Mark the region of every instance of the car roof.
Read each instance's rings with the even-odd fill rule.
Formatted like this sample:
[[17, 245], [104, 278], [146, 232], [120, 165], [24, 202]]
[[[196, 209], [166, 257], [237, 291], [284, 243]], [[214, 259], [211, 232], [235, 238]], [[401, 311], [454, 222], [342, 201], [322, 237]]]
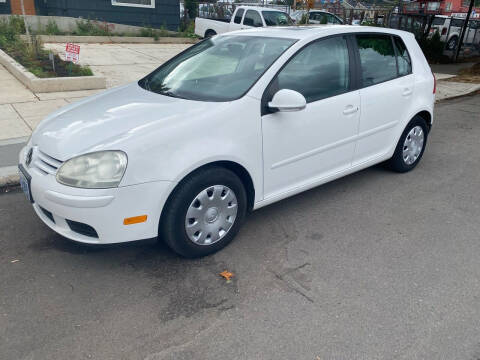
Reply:
[[255, 6], [243, 5], [239, 5], [241, 6], [237, 6], [237, 8], [243, 8], [247, 10], [267, 11], [271, 11], [282, 12], [287, 13], [283, 10], [275, 8], [271, 8]]
[[339, 34], [348, 33], [370, 33], [374, 32], [401, 35], [409, 34], [413, 36], [413, 34], [400, 30], [385, 28], [365, 26], [335, 25], [309, 25], [305, 26], [288, 26], [268, 27], [247, 29], [230, 32], [219, 35], [220, 36], [236, 35], [257, 36], [287, 38], [299, 40], [322, 37]]

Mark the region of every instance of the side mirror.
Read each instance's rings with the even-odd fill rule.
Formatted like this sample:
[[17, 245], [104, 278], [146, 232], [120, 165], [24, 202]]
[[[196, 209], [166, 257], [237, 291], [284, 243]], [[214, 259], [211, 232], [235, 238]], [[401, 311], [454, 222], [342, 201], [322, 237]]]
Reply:
[[298, 92], [293, 90], [286, 89], [282, 89], [277, 92], [273, 97], [272, 101], [268, 103], [268, 107], [273, 110], [276, 110], [282, 112], [290, 112], [303, 110], [306, 106], [306, 100], [304, 96]]

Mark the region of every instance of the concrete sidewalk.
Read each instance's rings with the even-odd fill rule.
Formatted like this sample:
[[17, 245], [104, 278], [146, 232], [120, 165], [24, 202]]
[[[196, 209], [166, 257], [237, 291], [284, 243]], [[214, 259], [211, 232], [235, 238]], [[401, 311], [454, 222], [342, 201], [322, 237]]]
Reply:
[[[28, 89], [0, 65], [0, 186], [19, 182], [16, 168], [18, 152], [30, 136], [32, 131], [45, 116], [59, 108], [73, 102], [103, 90], [75, 91], [52, 93], [34, 93]], [[190, 44], [81, 44], [81, 64], [90, 66], [95, 74], [107, 77], [107, 87], [117, 86], [138, 80], [175, 55], [190, 46]], [[436, 73], [437, 81], [437, 101], [464, 95], [480, 90], [480, 84], [472, 84], [442, 81], [453, 76], [449, 74]], [[46, 48], [58, 53], [62, 56], [65, 44], [44, 44]]]

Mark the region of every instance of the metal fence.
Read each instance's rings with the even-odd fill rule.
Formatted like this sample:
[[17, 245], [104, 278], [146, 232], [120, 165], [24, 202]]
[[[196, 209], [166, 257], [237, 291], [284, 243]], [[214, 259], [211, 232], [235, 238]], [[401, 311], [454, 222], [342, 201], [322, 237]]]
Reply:
[[[452, 55], [459, 41], [464, 20], [458, 18], [454, 18], [423, 14], [401, 13], [396, 12], [396, 7], [348, 7], [342, 6], [340, 2], [329, 3], [325, 2], [316, 5], [312, 10], [322, 10], [334, 14], [343, 20], [345, 24], [366, 25], [398, 29], [414, 33], [417, 39], [431, 38], [435, 32], [439, 31], [440, 39], [444, 44], [444, 53], [448, 56]], [[296, 13], [287, 5], [279, 5], [259, 3], [235, 3], [227, 2], [205, 3], [198, 2], [197, 7], [197, 16], [215, 19], [230, 20], [237, 6], [244, 5], [265, 7], [278, 9], [292, 15]], [[480, 54], [480, 20], [470, 20], [464, 39], [464, 44], [462, 48], [462, 56], [476, 55]], [[303, 10], [300, 3], [296, 10]]]

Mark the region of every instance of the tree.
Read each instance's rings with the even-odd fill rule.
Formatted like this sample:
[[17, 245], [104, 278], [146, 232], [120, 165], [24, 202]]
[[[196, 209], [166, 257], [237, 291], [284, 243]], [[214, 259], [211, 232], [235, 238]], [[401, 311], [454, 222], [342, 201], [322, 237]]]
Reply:
[[189, 18], [193, 20], [197, 15], [197, 2], [196, 2], [193, 0], [185, 0], [184, 3], [185, 10]]

